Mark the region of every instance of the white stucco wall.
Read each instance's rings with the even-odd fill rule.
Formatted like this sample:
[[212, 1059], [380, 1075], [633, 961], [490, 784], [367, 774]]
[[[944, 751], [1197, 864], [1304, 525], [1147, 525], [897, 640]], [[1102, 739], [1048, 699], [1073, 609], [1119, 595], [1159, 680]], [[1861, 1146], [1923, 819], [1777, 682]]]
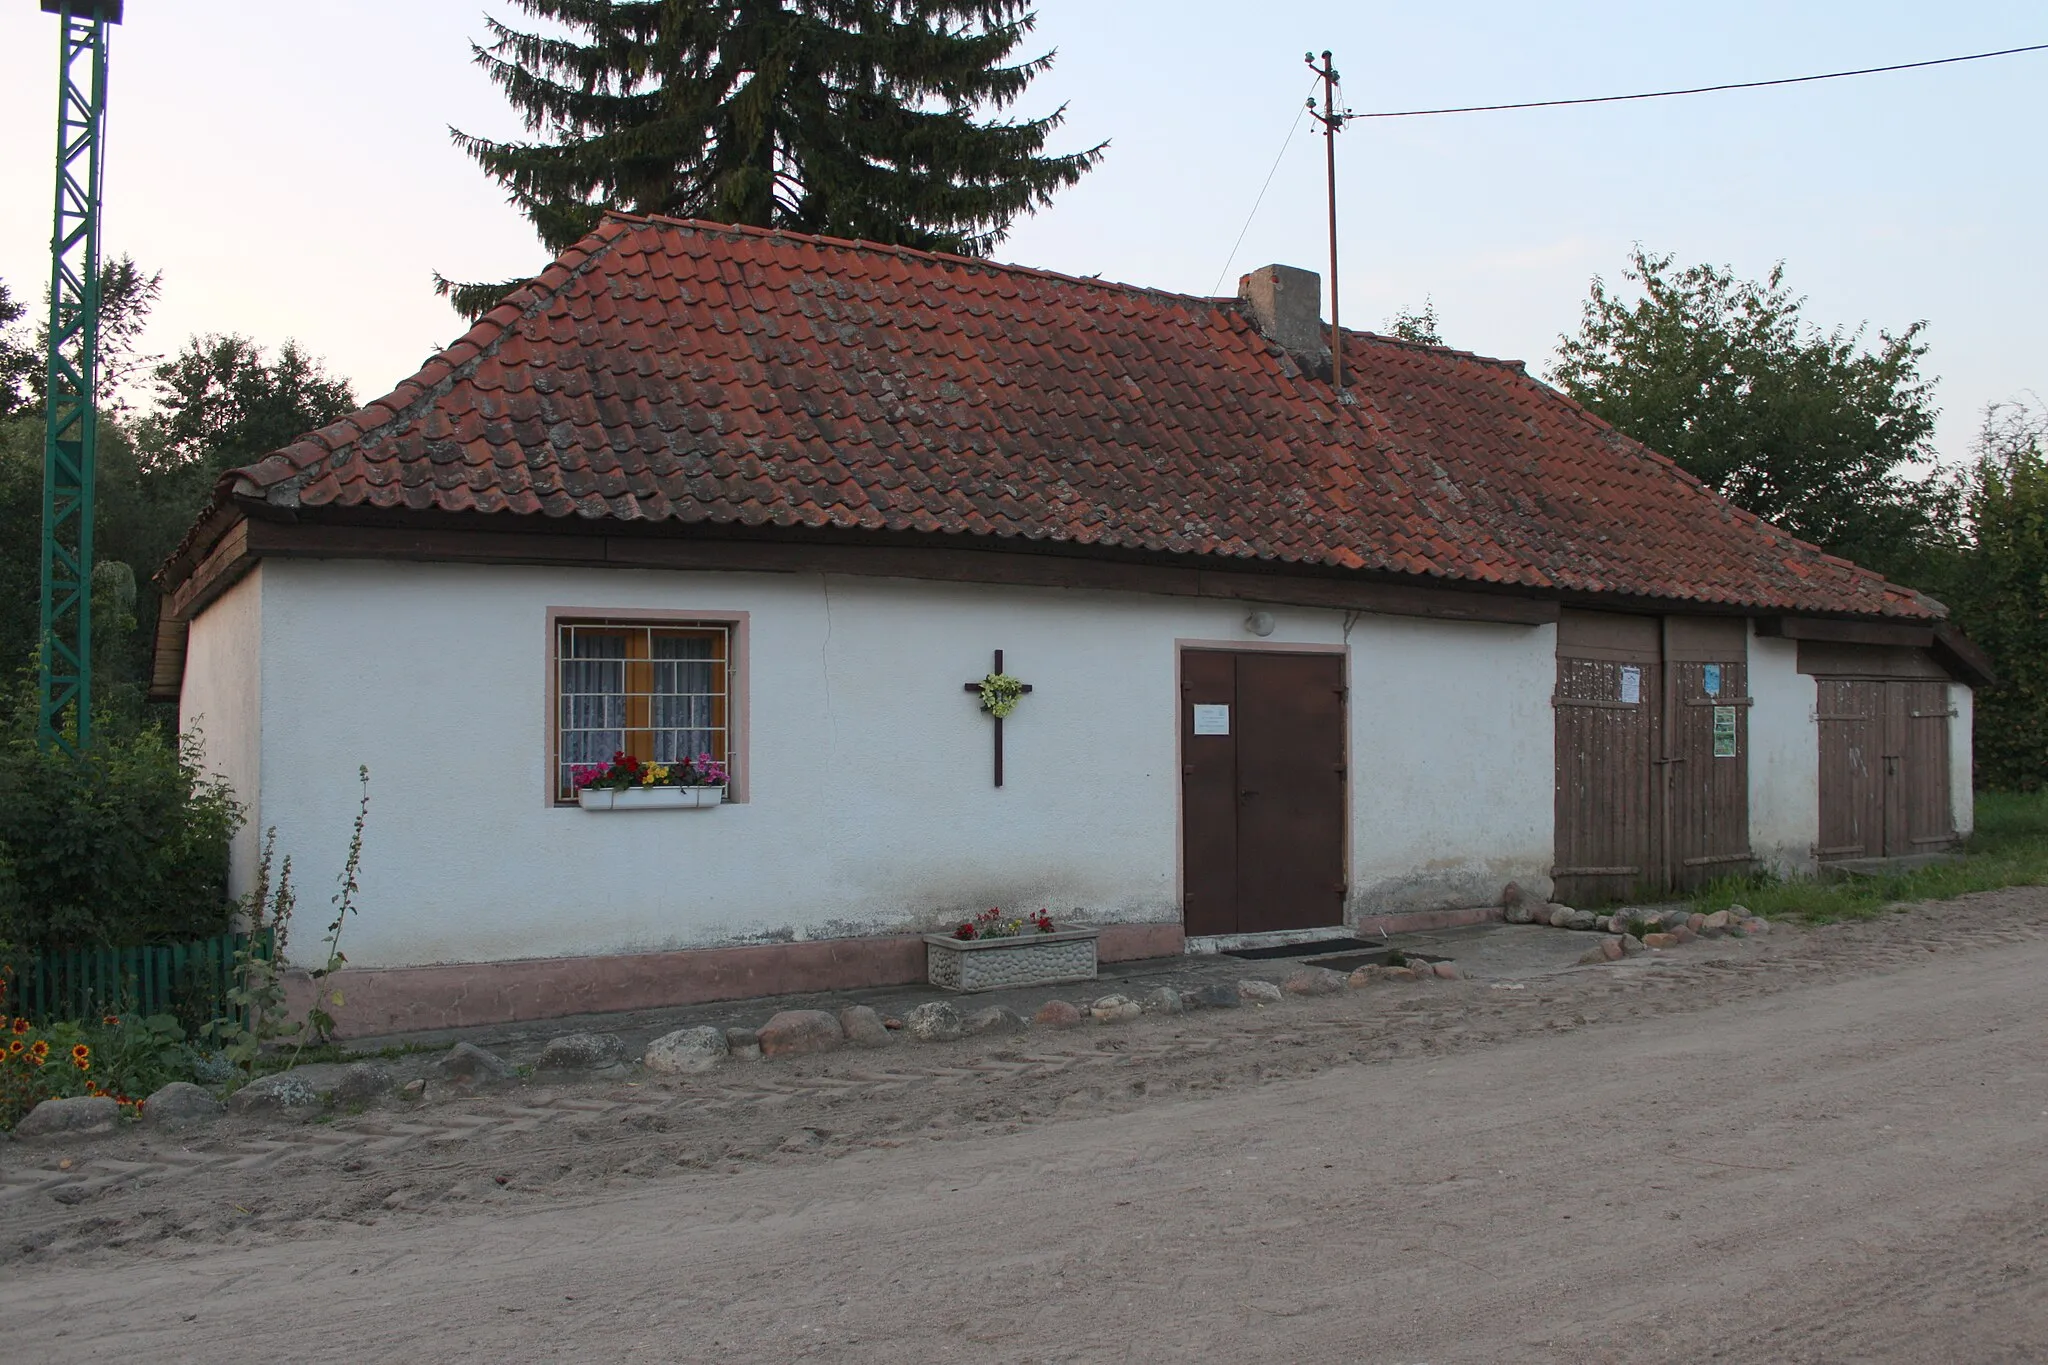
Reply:
[[1819, 833], [1819, 740], [1817, 726], [1817, 688], [1813, 677], [1798, 672], [1796, 641], [1751, 635], [1748, 660], [1749, 686], [1754, 701], [1749, 719], [1750, 842], [1759, 866], [1787, 877], [1813, 872]]
[[1949, 696], [1955, 715], [1951, 722], [1950, 747], [1952, 813], [1958, 833], [1968, 835], [1974, 831], [1974, 761], [1973, 746], [1974, 724], [1974, 691], [1966, 683], [1950, 683]]
[[202, 736], [207, 769], [226, 779], [253, 816], [235, 837], [230, 889], [237, 897], [249, 890], [261, 826], [254, 814], [261, 800], [261, 668], [263, 567], [259, 565], [190, 624], [187, 637], [184, 678], [180, 698], [179, 729]]
[[[293, 855], [304, 902], [322, 906], [345, 850], [359, 763], [373, 774], [359, 921], [349, 928], [349, 960], [367, 966], [691, 947], [932, 927], [991, 903], [1122, 921], [1179, 921], [1178, 640], [1246, 647], [1245, 603], [820, 576], [271, 561], [262, 577], [260, 813]], [[1350, 618], [1354, 912], [1491, 903], [1508, 879], [1547, 889], [1552, 840], [1552, 629], [1361, 616]], [[750, 613], [749, 802], [711, 811], [596, 814], [548, 805], [545, 760], [548, 608]], [[961, 685], [985, 672], [995, 647], [1036, 691], [1006, 724], [1006, 788], [991, 788], [989, 724]], [[1275, 606], [1278, 629], [1264, 644], [1346, 645], [1345, 613]], [[221, 688], [187, 678], [187, 703], [196, 710]]]
[[1551, 894], [1555, 817], [1555, 626], [1513, 627], [1390, 617], [1359, 617], [1350, 633], [1354, 843], [1351, 908], [1353, 916], [1495, 904], [1508, 880], [1546, 899]]

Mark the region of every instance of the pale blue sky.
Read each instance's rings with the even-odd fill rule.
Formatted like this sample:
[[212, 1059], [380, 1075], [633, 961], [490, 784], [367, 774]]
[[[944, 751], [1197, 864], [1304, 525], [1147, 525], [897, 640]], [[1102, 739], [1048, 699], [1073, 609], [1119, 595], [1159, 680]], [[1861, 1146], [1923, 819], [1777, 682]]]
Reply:
[[[1926, 318], [1947, 456], [1963, 453], [1985, 403], [2048, 389], [2048, 271], [2039, 246], [2048, 203], [2042, 175], [2048, 53], [1962, 66], [1775, 90], [1617, 106], [1356, 124], [1340, 138], [1344, 320], [1377, 328], [1395, 311], [1433, 296], [1450, 344], [1545, 365], [1597, 272], [1616, 277], [1632, 242], [1760, 275], [1782, 258], [1815, 320], [1896, 328]], [[130, 0], [128, 22], [115, 31], [105, 242], [167, 276], [152, 349], [171, 350], [192, 330], [239, 330], [271, 343], [292, 335], [373, 398], [462, 329], [428, 287], [429, 272], [492, 279], [539, 268], [539, 247], [493, 186], [449, 145], [444, 128], [515, 134], [511, 112], [466, 57], [494, 0], [298, 0], [286, 7], [227, 0]], [[1194, 293], [1209, 292], [1309, 84], [1301, 53], [1332, 47], [1357, 111], [1559, 97], [1792, 75], [2048, 41], [2048, 9], [2038, 0], [1951, 4], [1735, 0], [1702, 7], [1574, 0], [1418, 5], [1184, 0], [1040, 0], [1039, 42], [1061, 53], [1027, 107], [1070, 106], [1063, 147], [1112, 140], [1104, 166], [1010, 236], [1003, 259]], [[56, 22], [19, 0], [0, 12], [0, 277], [33, 301], [47, 277]], [[1268, 260], [1324, 268], [1321, 148], [1303, 124], [1226, 279]]]

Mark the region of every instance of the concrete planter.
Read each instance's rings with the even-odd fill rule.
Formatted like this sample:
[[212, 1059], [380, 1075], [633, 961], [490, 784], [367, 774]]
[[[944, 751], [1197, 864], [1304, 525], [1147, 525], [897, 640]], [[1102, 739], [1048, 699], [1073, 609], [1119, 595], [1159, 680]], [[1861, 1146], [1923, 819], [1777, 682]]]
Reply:
[[579, 793], [579, 804], [584, 810], [601, 811], [655, 809], [690, 809], [714, 807], [722, 803], [724, 795], [723, 787], [687, 787], [663, 786], [631, 788], [623, 790], [601, 789], [585, 789]]
[[1005, 938], [960, 940], [947, 935], [926, 934], [928, 983], [962, 993], [1090, 980], [1097, 976], [1097, 929], [1068, 927], [1049, 934], [1035, 933]]

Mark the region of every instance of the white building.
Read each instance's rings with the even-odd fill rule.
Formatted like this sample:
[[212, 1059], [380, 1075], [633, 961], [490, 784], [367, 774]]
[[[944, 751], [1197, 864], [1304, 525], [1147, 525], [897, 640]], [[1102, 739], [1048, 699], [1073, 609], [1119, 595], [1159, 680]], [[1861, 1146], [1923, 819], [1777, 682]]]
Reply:
[[[211, 507], [167, 567], [157, 682], [253, 813], [234, 871], [246, 887], [260, 828], [274, 826], [309, 895], [342, 854], [364, 764], [373, 799], [342, 1027], [356, 1034], [919, 978], [924, 932], [994, 904], [1102, 925], [1105, 958], [1180, 952], [1185, 936], [1458, 923], [1497, 915], [1506, 884], [1587, 901], [1645, 895], [1735, 872], [1936, 851], [1969, 827], [1969, 686], [1980, 666], [1935, 604], [1758, 522], [1508, 363], [1358, 333], [1345, 336], [1345, 393], [1333, 391], [1314, 275], [1275, 266], [1246, 277], [1239, 300], [1199, 299], [912, 251], [702, 224], [615, 216], [390, 396], [222, 481]], [[619, 749], [651, 762], [710, 753], [731, 770], [720, 805], [598, 812], [579, 805], [571, 768]], [[1031, 690], [998, 730], [971, 689], [997, 652]]]

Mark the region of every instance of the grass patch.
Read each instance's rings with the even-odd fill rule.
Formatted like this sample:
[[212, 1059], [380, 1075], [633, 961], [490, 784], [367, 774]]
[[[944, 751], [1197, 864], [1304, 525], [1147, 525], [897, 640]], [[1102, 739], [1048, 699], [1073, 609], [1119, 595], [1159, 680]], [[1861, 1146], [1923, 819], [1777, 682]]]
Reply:
[[1721, 879], [1709, 885], [1693, 898], [1695, 908], [1706, 914], [1739, 902], [1766, 919], [1791, 919], [1819, 923], [1876, 917], [1899, 903], [1943, 899], [1973, 892], [2020, 885], [2048, 884], [2048, 792], [2030, 793], [1977, 793], [1975, 800], [1976, 831], [1966, 843], [1961, 860], [1896, 874], [1829, 882], [1806, 878], [1787, 880], [1766, 876]]

